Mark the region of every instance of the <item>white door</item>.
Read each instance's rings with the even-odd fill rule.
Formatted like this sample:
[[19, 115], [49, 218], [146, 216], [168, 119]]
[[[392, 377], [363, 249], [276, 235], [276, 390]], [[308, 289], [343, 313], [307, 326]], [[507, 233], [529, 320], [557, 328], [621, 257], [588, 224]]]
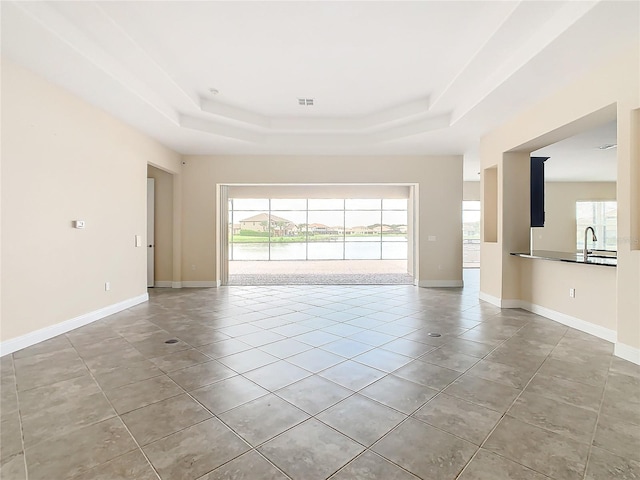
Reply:
[[155, 180], [152, 178], [147, 178], [147, 287], [154, 287], [154, 254], [155, 250], [154, 237], [154, 218]]

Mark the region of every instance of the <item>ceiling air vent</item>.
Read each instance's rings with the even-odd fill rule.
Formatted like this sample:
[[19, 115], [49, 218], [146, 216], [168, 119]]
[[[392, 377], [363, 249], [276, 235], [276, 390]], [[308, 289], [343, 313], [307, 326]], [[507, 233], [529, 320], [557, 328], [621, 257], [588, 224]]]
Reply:
[[314, 104], [314, 99], [310, 98], [298, 98], [298, 104], [301, 106], [313, 106]]

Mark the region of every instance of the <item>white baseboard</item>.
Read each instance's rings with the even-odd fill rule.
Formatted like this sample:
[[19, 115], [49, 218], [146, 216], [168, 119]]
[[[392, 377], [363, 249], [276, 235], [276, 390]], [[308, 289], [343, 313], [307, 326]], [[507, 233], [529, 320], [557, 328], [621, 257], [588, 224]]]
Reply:
[[418, 286], [426, 288], [433, 287], [443, 287], [448, 288], [463, 287], [463, 280], [418, 280]]
[[154, 283], [154, 287], [161, 288], [172, 288], [173, 281], [155, 281]]
[[501, 299], [501, 308], [510, 309], [525, 308], [523, 307], [522, 306], [522, 301], [514, 299]]
[[181, 282], [168, 282], [170, 287], [175, 289], [184, 288], [216, 288], [221, 286], [221, 281], [183, 281]]
[[[479, 299], [501, 308], [521, 308], [575, 329], [613, 343], [616, 342], [617, 335], [616, 331], [589, 322], [548, 308], [525, 301], [513, 299], [502, 299], [480, 292]], [[633, 352], [628, 354], [633, 356]], [[628, 348], [632, 347], [624, 346]]]
[[640, 365], [640, 349], [621, 343], [615, 343], [614, 354], [618, 357], [631, 362], [635, 364]]
[[597, 337], [612, 343], [616, 343], [617, 335], [616, 331], [589, 322], [566, 314], [549, 309], [545, 307], [527, 302], [521, 301], [520, 308], [545, 317], [562, 324]]
[[103, 318], [144, 302], [149, 300], [148, 292], [143, 294], [76, 317], [35, 331], [0, 343], [0, 356], [6, 355], [49, 339], [86, 325]]
[[520, 300], [508, 299], [504, 299], [493, 296], [480, 291], [479, 295], [479, 299], [489, 303], [500, 308], [506, 308], [510, 309], [515, 308], [522, 308], [521, 306], [522, 302]]
[[479, 299], [483, 301], [487, 302], [497, 307], [503, 308], [502, 307], [502, 300], [499, 298], [480, 291], [479, 294]]
[[184, 288], [214, 288], [218, 286], [218, 282], [216, 281], [182, 281], [180, 285]]

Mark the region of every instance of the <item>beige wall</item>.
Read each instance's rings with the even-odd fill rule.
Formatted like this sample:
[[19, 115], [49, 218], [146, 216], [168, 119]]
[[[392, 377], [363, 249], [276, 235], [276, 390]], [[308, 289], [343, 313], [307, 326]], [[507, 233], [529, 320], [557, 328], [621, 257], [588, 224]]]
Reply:
[[[2, 290], [1, 341], [18, 337], [141, 295], [146, 294], [146, 248], [135, 248], [134, 235], [142, 235], [144, 240], [146, 229], [146, 182], [148, 161], [180, 168], [178, 155], [100, 110], [3, 58], [1, 94], [2, 134]], [[71, 221], [86, 220], [86, 229], [72, 229]], [[111, 291], [104, 291], [107, 280], [111, 285]]]
[[533, 228], [533, 248], [537, 250], [546, 250], [572, 252], [576, 250], [576, 201], [610, 201], [616, 199], [616, 182], [546, 182], [545, 187], [545, 227]]
[[[217, 260], [219, 249], [217, 234], [218, 212], [216, 184], [286, 184], [307, 183], [311, 184], [368, 183], [418, 184], [419, 212], [418, 226], [419, 236], [418, 278], [422, 286], [459, 284], [462, 280], [462, 234], [460, 226], [462, 199], [462, 156], [426, 157], [369, 157], [221, 156], [186, 156], [182, 172], [184, 178], [182, 232], [183, 252], [183, 282], [214, 282], [222, 280]], [[428, 241], [429, 236], [435, 237], [435, 241]]]
[[170, 286], [173, 279], [173, 177], [171, 174], [153, 166], [149, 165], [147, 171], [147, 177], [155, 179], [155, 197], [154, 201], [155, 213], [154, 229], [155, 273], [154, 278], [156, 283], [161, 282], [159, 286]]
[[480, 186], [480, 181], [463, 181], [463, 201], [481, 201]]
[[[596, 331], [601, 328], [611, 331], [616, 331], [616, 268], [599, 266], [572, 264], [567, 264], [560, 262], [514, 257], [515, 261], [519, 263], [521, 278], [522, 300], [533, 305], [543, 306], [555, 312], [561, 312], [565, 315], [582, 320], [594, 326]], [[575, 289], [575, 298], [569, 296], [569, 289]], [[594, 298], [598, 301], [589, 301]]]
[[[632, 155], [632, 149], [637, 152], [637, 130], [632, 131], [633, 111], [640, 106], [640, 66], [638, 46], [634, 46], [609, 63], [601, 66], [575, 83], [549, 97], [481, 139], [481, 160], [482, 168], [498, 165], [498, 242], [494, 244], [482, 243], [482, 264], [493, 266], [481, 272], [481, 296], [505, 304], [516, 302], [530, 295], [533, 285], [521, 285], [514, 287], [512, 281], [514, 277], [522, 278], [522, 263], [519, 259], [507, 260], [514, 238], [523, 238], [528, 229], [514, 216], [512, 182], [519, 181], [510, 170], [509, 152], [522, 152], [526, 155], [540, 148], [617, 117], [618, 131], [617, 161], [618, 165], [616, 196], [618, 204], [618, 266], [616, 270], [615, 330], [617, 335], [616, 352], [640, 363], [640, 256], [638, 232], [631, 230], [632, 219], [640, 215], [640, 208], [635, 201], [640, 185], [636, 178], [638, 158]], [[568, 282], [576, 275], [576, 268], [583, 268], [580, 272], [595, 283], [601, 281], [592, 274], [594, 268], [608, 267], [568, 266], [560, 263], [556, 276]], [[575, 299], [581, 303], [581, 312], [598, 309], [601, 299], [596, 295]], [[551, 297], [543, 292], [535, 297], [541, 306], [556, 305], [560, 314], [570, 315], [562, 304], [555, 304]], [[529, 214], [522, 203], [519, 216], [528, 218]], [[521, 195], [528, 196], [528, 188], [521, 191]]]
[[410, 195], [410, 190], [409, 186], [391, 185], [266, 185], [260, 186], [252, 185], [236, 186], [228, 187], [228, 198], [235, 198], [321, 198], [357, 198], [361, 199], [382, 198], [408, 199]]

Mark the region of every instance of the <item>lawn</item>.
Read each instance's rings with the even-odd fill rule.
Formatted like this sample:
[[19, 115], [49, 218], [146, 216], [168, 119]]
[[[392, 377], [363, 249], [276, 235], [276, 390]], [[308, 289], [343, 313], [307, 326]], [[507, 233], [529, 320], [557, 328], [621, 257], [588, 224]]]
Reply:
[[[300, 236], [276, 237], [271, 237], [271, 243], [297, 243], [309, 241], [310, 242], [330, 242], [335, 241], [340, 242], [344, 239], [342, 235], [309, 235], [307, 240], [306, 236]], [[266, 243], [270, 241], [268, 235], [263, 236], [245, 235], [235, 235], [231, 238], [233, 243]], [[366, 237], [371, 238], [372, 241], [379, 241], [380, 237], [379, 235], [363, 235], [349, 235], [348, 238], [357, 237]], [[404, 237], [404, 234], [384, 234], [383, 237]]]

